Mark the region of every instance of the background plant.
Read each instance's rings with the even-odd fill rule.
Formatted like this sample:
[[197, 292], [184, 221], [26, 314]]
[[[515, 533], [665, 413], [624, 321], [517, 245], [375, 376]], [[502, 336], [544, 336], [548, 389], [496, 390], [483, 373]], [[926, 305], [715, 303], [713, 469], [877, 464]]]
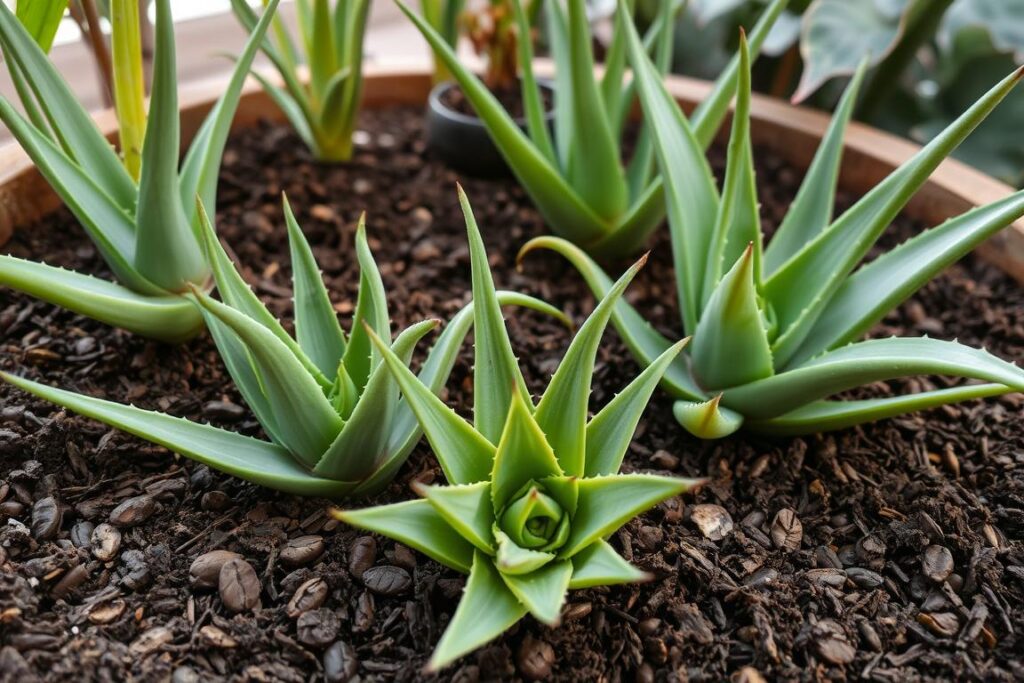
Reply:
[[[204, 241], [223, 304], [194, 288], [192, 294], [233, 381], [269, 438], [269, 442], [162, 414], [50, 387], [1, 373], [0, 378], [34, 395], [160, 445], [206, 465], [257, 484], [292, 493], [330, 497], [357, 496], [377, 491], [393, 478], [422, 435], [408, 403], [399, 400], [398, 386], [368, 339], [371, 333], [390, 340], [390, 322], [383, 283], [367, 243], [364, 223], [360, 221], [356, 237], [356, 252], [361, 274], [351, 334], [346, 335], [339, 324], [311, 250], [286, 201], [285, 212], [292, 261], [296, 337], [289, 335], [242, 279], [221, 246], [201, 209]], [[455, 362], [457, 352], [473, 321], [472, 309], [468, 307], [455, 316], [425, 360], [419, 378], [430, 391], [440, 391]], [[400, 332], [388, 352], [408, 363], [418, 342], [438, 325], [437, 321], [423, 321]], [[501, 293], [501, 302], [528, 306], [561, 317], [557, 310], [525, 295]]]
[[[516, 88], [518, 78], [519, 41], [532, 41], [532, 29], [541, 4], [541, 0], [526, 1], [523, 8], [527, 19], [524, 26], [517, 21], [515, 4], [510, 0], [488, 0], [482, 7], [468, 10], [462, 13], [460, 21], [465, 33], [477, 54], [483, 57], [485, 65], [484, 82], [493, 91]], [[454, 43], [448, 42], [454, 49]]]
[[[296, 0], [301, 38], [295, 42], [279, 19], [275, 19], [273, 33], [262, 42], [261, 49], [273, 64], [284, 84], [283, 89], [259, 74], [254, 75], [286, 116], [293, 127], [319, 160], [331, 162], [347, 162], [353, 154], [352, 135], [355, 129], [363, 85], [362, 69], [363, 45], [370, 0], [337, 0], [332, 7], [329, 0]], [[260, 17], [245, 0], [232, 0], [233, 12], [246, 30], [253, 31]], [[298, 66], [308, 65], [309, 83], [304, 82]]]
[[[439, 34], [400, 1], [396, 1], [417, 26], [456, 79], [513, 172], [553, 231], [597, 255], [620, 255], [637, 251], [664, 218], [664, 186], [655, 168], [651, 137], [646, 125], [641, 128], [635, 152], [627, 163], [622, 157], [622, 141], [627, 115], [634, 101], [634, 86], [626, 80], [626, 47], [622, 25], [631, 19], [617, 17], [615, 36], [607, 55], [604, 76], [595, 75], [591, 32], [584, 0], [569, 0], [566, 11], [559, 2], [545, 2], [550, 45], [556, 66], [553, 136], [547, 125], [533, 67], [533, 50], [528, 40], [519, 42], [519, 64], [527, 127], [525, 134], [484, 84], [464, 67]], [[709, 145], [727, 110], [738, 71], [738, 60], [725, 69], [712, 92], [694, 115], [696, 134], [703, 147]], [[654, 55], [659, 73], [665, 73], [671, 60], [674, 3], [665, 2], [647, 35], [646, 46]], [[755, 52], [788, 0], [775, 0], [759, 21], [751, 37]], [[511, 0], [521, 35], [528, 33], [528, 21], [520, 0]]]
[[[457, 47], [459, 35], [459, 21], [465, 6], [465, 0], [420, 0], [420, 7], [424, 19], [438, 34], [451, 49], [457, 51]], [[440, 60], [435, 55], [434, 60], [433, 82], [438, 83], [448, 80], [451, 76]]]
[[[927, 146], [833, 221], [832, 211], [845, 132], [864, 72], [862, 68], [847, 91], [792, 206], [767, 248], [763, 248], [750, 137], [750, 59], [745, 40], [741, 40], [741, 76], [721, 195], [692, 127], [667, 90], [631, 24], [629, 50], [645, 115], [652, 122], [660, 169], [665, 180], [678, 301], [686, 333], [694, 336], [687, 357], [668, 370], [664, 385], [678, 400], [674, 413], [681, 424], [697, 436], [716, 439], [744, 426], [765, 432], [800, 433], [839, 428], [951, 402], [1024, 390], [1024, 369], [959, 343], [925, 338], [898, 338], [857, 341], [888, 313], [945, 268], [1024, 213], [1024, 191], [972, 211], [918, 235], [867, 264], [860, 265], [876, 241], [942, 160], [1011, 92], [1024, 73], [1020, 68], [996, 85]], [[913, 375], [945, 375], [989, 382], [901, 396], [856, 401], [820, 400], [856, 386]], [[670, 344], [624, 302], [612, 318], [634, 356], [648, 365]], [[524, 247], [524, 253], [543, 245], [560, 252], [578, 268], [596, 294], [608, 291], [610, 278], [578, 248], [564, 240], [540, 237]]]
[[12, 74], [21, 83], [18, 89], [26, 115], [20, 114], [10, 102], [0, 96], [0, 118], [81, 224], [120, 284], [0, 254], [0, 283], [106, 323], [163, 341], [180, 342], [202, 330], [202, 319], [194, 307], [179, 296], [191, 285], [206, 286], [211, 272], [200, 246], [196, 196], [208, 206], [215, 206], [219, 165], [245, 77], [272, 14], [256, 28], [223, 94], [209, 114], [179, 167], [180, 130], [173, 25], [169, 0], [158, 0], [152, 98], [146, 127], [141, 150], [138, 182], [132, 177], [130, 160], [124, 165], [39, 46], [7, 7], [0, 8], [0, 42]]
[[418, 487], [424, 499], [356, 511], [335, 511], [335, 515], [346, 523], [392, 537], [469, 576], [464, 594], [429, 663], [435, 671], [501, 634], [528, 613], [548, 625], [556, 625], [568, 589], [643, 581], [647, 575], [626, 562], [605, 539], [634, 516], [700, 482], [645, 474], [618, 474], [619, 469], [642, 413], [664, 371], [686, 343], [673, 345], [594, 417], [588, 420], [590, 382], [601, 337], [619, 297], [643, 263], [642, 259], [614, 285], [580, 329], [539, 402], [535, 406], [515, 358], [501, 314], [482, 241], [466, 196], [459, 191], [469, 235], [473, 287], [475, 348], [473, 425], [448, 408], [376, 335], [370, 334], [425, 432], [450, 485]]
[[[993, 82], [1024, 59], [1024, 0], [794, 0], [766, 41], [763, 58], [755, 71], [754, 88], [779, 96], [792, 96], [823, 108], [833, 108], [839, 96], [838, 80], [851, 75], [862, 58], [869, 57], [871, 65], [855, 117], [924, 143], [934, 138], [964, 109], [984, 93], [984, 84]], [[693, 0], [681, 20], [674, 69], [707, 78], [733, 55], [737, 29], [763, 6], [763, 0]], [[1024, 141], [1016, 132], [1016, 124], [1024, 114], [1024, 92], [1017, 92], [957, 150], [956, 156], [1016, 186], [1024, 185]], [[656, 3], [641, 0], [641, 14], [651, 20], [656, 15]]]

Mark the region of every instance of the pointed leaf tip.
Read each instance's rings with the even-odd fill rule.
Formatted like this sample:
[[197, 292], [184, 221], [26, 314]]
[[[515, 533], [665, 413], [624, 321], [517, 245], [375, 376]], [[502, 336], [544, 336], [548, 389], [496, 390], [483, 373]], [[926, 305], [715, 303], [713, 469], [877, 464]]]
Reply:
[[722, 398], [720, 394], [710, 400], [702, 403], [682, 401], [676, 402], [673, 408], [674, 415], [679, 423], [693, 435], [703, 439], [716, 439], [725, 437], [737, 431], [742, 425], [744, 420], [742, 415], [719, 405]]

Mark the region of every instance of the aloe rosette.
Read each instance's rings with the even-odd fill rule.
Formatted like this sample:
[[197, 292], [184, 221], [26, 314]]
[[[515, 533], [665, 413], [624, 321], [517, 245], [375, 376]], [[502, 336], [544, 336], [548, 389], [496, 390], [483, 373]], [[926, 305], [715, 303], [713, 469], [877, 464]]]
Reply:
[[377, 336], [372, 337], [433, 448], [449, 485], [417, 487], [423, 499], [360, 510], [337, 510], [334, 514], [346, 523], [393, 538], [469, 576], [462, 599], [429, 664], [436, 670], [501, 634], [528, 613], [546, 624], [555, 625], [569, 589], [643, 581], [647, 575], [622, 558], [605, 539], [634, 516], [701, 482], [648, 474], [619, 474], [620, 467], [642, 413], [666, 368], [684, 347], [685, 341], [673, 345], [591, 419], [587, 419], [590, 383], [600, 339], [618, 299], [644, 261], [639, 262], [614, 285], [580, 329], [537, 405], [527, 390], [503, 323], [482, 242], [466, 198], [461, 196], [469, 230], [475, 317], [474, 419], [472, 425], [450, 409]]
[[[860, 339], [882, 318], [949, 265], [1024, 214], [1024, 191], [975, 209], [921, 233], [870, 262], [862, 263], [874, 244], [932, 172], [1020, 81], [1024, 70], [1009, 75], [924, 148], [834, 220], [832, 213], [845, 132], [865, 69], [854, 75], [793, 204], [767, 248], [763, 248], [750, 137], [750, 59], [745, 40], [741, 51], [742, 66], [723, 188], [719, 193], [695, 130], [667, 91], [633, 27], [627, 26], [630, 56], [645, 116], [651, 123], [666, 194], [678, 300], [685, 332], [694, 337], [691, 346], [666, 374], [664, 386], [678, 400], [674, 411], [679, 422], [696, 436], [718, 439], [744, 426], [755, 431], [791, 434], [837, 429], [948, 403], [1024, 390], [1024, 370], [981, 350], [950, 341], [927, 338]], [[919, 393], [862, 400], [828, 400], [833, 395], [865, 384], [916, 375], [941, 375], [982, 381]], [[611, 319], [636, 358], [646, 366], [671, 344], [625, 302], [619, 304]], [[521, 255], [542, 246], [563, 254], [581, 273], [593, 291], [601, 295], [611, 287], [611, 279], [583, 251], [565, 240], [541, 237], [526, 244]]]
[[[391, 481], [422, 435], [409, 403], [400, 399], [398, 386], [369, 337], [392, 338], [384, 286], [367, 242], [365, 227], [361, 220], [356, 235], [356, 253], [362, 274], [350, 334], [346, 335], [339, 324], [311, 251], [286, 201], [285, 212], [292, 257], [296, 337], [290, 336], [243, 280], [215, 236], [205, 213], [200, 209], [204, 243], [223, 303], [195, 288], [191, 296], [206, 323], [232, 379], [269, 438], [269, 442], [163, 414], [53, 388], [3, 373], [2, 379], [34, 395], [167, 448], [182, 455], [257, 484], [292, 493], [338, 498], [373, 493]], [[457, 353], [473, 322], [472, 307], [467, 307], [455, 315], [425, 359], [418, 378], [432, 391], [440, 391], [454, 364]], [[439, 324], [431, 319], [412, 325], [397, 335], [387, 352], [407, 364], [418, 342]], [[561, 312], [539, 300], [505, 291], [500, 296], [501, 303], [527, 306], [563, 319]]]
[[272, 1], [264, 19], [256, 26], [224, 92], [204, 122], [179, 167], [180, 128], [173, 21], [169, 0], [157, 0], [152, 94], [141, 157], [141, 174], [137, 182], [47, 57], [12, 12], [0, 3], [0, 46], [26, 113], [22, 114], [0, 95], [0, 119], [34, 162], [40, 172], [78, 220], [120, 284], [8, 255], [0, 255], [0, 283], [105, 323], [160, 340], [177, 343], [196, 335], [203, 327], [200, 311], [180, 296], [190, 285], [207, 286], [211, 274], [200, 243], [196, 196], [209, 208], [215, 205], [219, 168], [230, 127], [249, 68], [279, 0]]
[[[623, 159], [623, 138], [629, 113], [635, 102], [636, 84], [627, 78], [627, 50], [625, 26], [634, 23], [625, 11], [617, 17], [602, 76], [596, 75], [592, 48], [593, 36], [588, 22], [586, 0], [550, 0], [543, 3], [554, 65], [554, 128], [550, 131], [533, 67], [532, 41], [518, 40], [520, 78], [526, 123], [525, 133], [478, 77], [462, 63], [454, 50], [429, 22], [396, 0], [428, 41], [436, 57], [458, 83], [508, 165], [552, 231], [599, 257], [636, 253], [665, 218], [665, 184], [655, 168], [655, 141], [648, 123], [640, 126], [636, 147], [628, 161]], [[722, 73], [709, 95], [693, 115], [695, 136], [703, 148], [709, 146], [723, 120], [740, 70], [735, 58]], [[666, 74], [671, 63], [675, 14], [684, 2], [664, 0], [645, 38], [644, 49], [653, 53], [659, 75]], [[756, 53], [789, 0], [772, 0], [751, 33], [751, 43]], [[520, 36], [530, 35], [530, 25], [520, 0], [511, 1]]]
[[[278, 106], [317, 159], [327, 162], [347, 162], [353, 154], [353, 136], [363, 87], [362, 66], [365, 36], [370, 0], [338, 0], [332, 4], [329, 0], [297, 0], [295, 6], [297, 10], [300, 40], [293, 39], [281, 20], [275, 18], [272, 32], [261, 41], [261, 49], [273, 65], [284, 86], [279, 86], [255, 71], [253, 75]], [[260, 21], [260, 16], [246, 0], [231, 0], [232, 10], [242, 26], [252, 33]], [[299, 70], [301, 65], [308, 67], [308, 83]], [[264, 0], [264, 14], [270, 12]]]

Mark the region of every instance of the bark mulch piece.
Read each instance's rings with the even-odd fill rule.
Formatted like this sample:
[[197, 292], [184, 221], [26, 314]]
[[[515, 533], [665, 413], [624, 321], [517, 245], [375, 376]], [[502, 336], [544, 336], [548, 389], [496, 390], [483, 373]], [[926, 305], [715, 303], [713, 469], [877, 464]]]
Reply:
[[[557, 631], [527, 619], [493, 644], [442, 673], [441, 679], [666, 680], [1021, 680], [1024, 671], [1024, 419], [1020, 395], [976, 402], [832, 434], [790, 439], [742, 435], [702, 444], [675, 426], [669, 397], [658, 393], [641, 426], [624, 468], [713, 478], [693, 500], [672, 500], [627, 525], [610, 540], [656, 579], [645, 585], [573, 592]], [[398, 544], [339, 526], [325, 515], [327, 502], [285, 496], [241, 482], [2, 386], [0, 404], [0, 680], [145, 680], [201, 681], [417, 680], [461, 593], [463, 578]], [[470, 266], [452, 173], [424, 156], [419, 109], [365, 114], [356, 160], [343, 168], [317, 166], [288, 129], [267, 125], [233, 137], [222, 176], [218, 226], [259, 293], [280, 316], [291, 319], [289, 268], [279, 195], [286, 190], [321, 260], [336, 308], [348, 321], [356, 291], [353, 227], [364, 209], [397, 324], [451, 315], [468, 300]], [[205, 335], [180, 348], [164, 347], [2, 289], [0, 296], [0, 368], [48, 383], [253, 434], [260, 433]], [[972, 257], [926, 287], [875, 331], [958, 338], [1012, 360], [1024, 357], [1024, 294], [1015, 282]], [[512, 182], [463, 180], [484, 227], [497, 283], [543, 296], [581, 320], [594, 305], [579, 276], [554, 255], [530, 255], [521, 274], [513, 268], [518, 247], [543, 230], [539, 217]], [[15, 254], [109, 276], [74, 221], [63, 213], [19, 233], [8, 248]], [[568, 332], [537, 314], [511, 310], [507, 318], [530, 387], [540, 391], [568, 344]], [[660, 231], [651, 261], [628, 295], [664, 332], [678, 326], [666, 231]], [[614, 332], [608, 332], [595, 373], [594, 405], [602, 405], [639, 371]], [[759, 167], [766, 223], [777, 224], [800, 174], [770, 157]], [[377, 503], [411, 499], [410, 482], [442, 478], [423, 444]], [[449, 382], [449, 401], [468, 415], [471, 375], [466, 352]], [[922, 391], [945, 383], [919, 378], [900, 385]], [[854, 395], [879, 395], [898, 387], [878, 383]], [[922, 227], [902, 219], [896, 230], [903, 238]]]

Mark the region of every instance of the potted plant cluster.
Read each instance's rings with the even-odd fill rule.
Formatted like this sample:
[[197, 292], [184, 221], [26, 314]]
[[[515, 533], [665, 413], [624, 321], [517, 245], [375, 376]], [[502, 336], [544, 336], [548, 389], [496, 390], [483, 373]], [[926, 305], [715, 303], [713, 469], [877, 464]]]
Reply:
[[[679, 4], [665, 1], [643, 31], [634, 22], [634, 2], [618, 1], [604, 67], [596, 68], [585, 0], [493, 2], [468, 30], [488, 52], [489, 80], [464, 67], [454, 50], [463, 4], [423, 2], [422, 14], [395, 0], [435, 53], [421, 80], [452, 79], [510, 177], [465, 178], [465, 188], [441, 183], [447, 157], [423, 155], [422, 105], [359, 112], [375, 86], [361, 63], [369, 2], [300, 0], [297, 40], [276, 18], [277, 1], [231, 4], [250, 40], [191, 141], [182, 140], [171, 2], [156, 0], [152, 95], [146, 107], [139, 68], [138, 10], [111, 12], [119, 145], [112, 147], [45, 55], [54, 18], [0, 7], [0, 45], [22, 106], [0, 98], [0, 119], [67, 209], [16, 233], [0, 263], [0, 511], [7, 525], [0, 533], [0, 669], [69, 677], [95, 665], [105, 676], [193, 680], [243, 674], [256, 680], [518, 676], [527, 679], [791, 677], [808, 665], [825, 674], [905, 675], [1008, 677], [1021, 671], [1017, 638], [1024, 559], [1015, 505], [1024, 489], [1020, 294], [1007, 277], [982, 264], [953, 282], [940, 275], [1024, 214], [1024, 192], [1011, 193], [931, 226], [907, 220], [906, 205], [945, 160], [1020, 82], [1024, 68], [1007, 74], [928, 144], [857, 197], [840, 189], [844, 144], [867, 66], [854, 73], [806, 173], [764, 162], [754, 142], [753, 61], [788, 3], [771, 1], [703, 101], [687, 115], [666, 83]], [[279, 120], [229, 136], [254, 58], [262, 51], [277, 75], [254, 75]], [[543, 16], [555, 67], [547, 91], [535, 72], [531, 32]]]

